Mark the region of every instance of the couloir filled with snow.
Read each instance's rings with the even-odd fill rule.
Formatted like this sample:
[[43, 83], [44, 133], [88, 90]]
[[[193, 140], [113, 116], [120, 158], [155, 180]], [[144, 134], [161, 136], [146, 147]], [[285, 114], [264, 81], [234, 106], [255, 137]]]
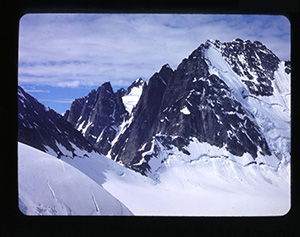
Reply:
[[[123, 96], [122, 99], [123, 102], [126, 109], [129, 113], [130, 114], [137, 103], [142, 93], [143, 88], [143, 84], [142, 84], [138, 86], [133, 88], [132, 89], [129, 94]], [[138, 79], [134, 82], [136, 82], [140, 79]]]

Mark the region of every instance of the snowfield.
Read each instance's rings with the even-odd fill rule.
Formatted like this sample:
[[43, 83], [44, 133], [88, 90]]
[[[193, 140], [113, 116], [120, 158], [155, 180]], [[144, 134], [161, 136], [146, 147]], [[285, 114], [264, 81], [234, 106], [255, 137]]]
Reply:
[[153, 176], [154, 178], [146, 180], [142, 182], [139, 178], [133, 179], [130, 172], [123, 173], [123, 178], [117, 177], [113, 171], [106, 172], [107, 180], [102, 186], [124, 203], [135, 215], [143, 215], [190, 216], [271, 216], [284, 215], [290, 208], [290, 168], [289, 163], [280, 164], [275, 167], [257, 163], [243, 165], [230, 158], [226, 158], [224, 155], [216, 156], [204, 154], [195, 159], [191, 159], [173, 150], [175, 154], [167, 156], [162, 154], [163, 157], [157, 159], [157, 163], [161, 163], [162, 159], [165, 165], [159, 165], [157, 170], [153, 171], [159, 176]]
[[19, 154], [18, 159], [18, 172], [19, 194], [19, 207], [22, 213], [29, 215], [132, 215], [132, 213], [119, 201], [109, 193], [98, 183], [93, 180], [77, 169], [63, 161], [29, 146], [23, 144], [19, 142], [18, 147]]
[[158, 171], [160, 177], [156, 180], [144, 176], [120, 165], [108, 158], [95, 153], [89, 154], [90, 158], [74, 158], [64, 157], [58, 159], [19, 142], [19, 156], [18, 160], [19, 172], [19, 207], [24, 214], [31, 215], [129, 215], [174, 216], [274, 216], [286, 214], [290, 208], [290, 168], [289, 163], [283, 163], [276, 167], [255, 164], [243, 165], [222, 156], [213, 158], [204, 155], [190, 161], [186, 157], [174, 156], [165, 157], [164, 162], [165, 169]]

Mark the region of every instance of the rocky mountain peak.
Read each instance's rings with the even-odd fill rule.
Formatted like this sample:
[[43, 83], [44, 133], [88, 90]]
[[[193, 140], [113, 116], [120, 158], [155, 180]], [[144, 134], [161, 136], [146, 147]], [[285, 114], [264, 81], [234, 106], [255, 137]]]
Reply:
[[86, 97], [77, 99], [72, 103], [70, 110], [65, 113], [65, 119], [73, 124], [73, 126], [85, 136], [94, 146], [100, 153], [106, 154], [110, 148], [110, 143], [117, 133], [118, 126], [127, 118], [128, 114], [122, 102], [122, 93], [120, 90], [115, 94], [110, 83], [111, 82], [104, 82], [96, 91], [92, 90]]
[[280, 59], [270, 50], [263, 44], [258, 41], [251, 42], [250, 40], [243, 40], [238, 38], [230, 42], [221, 43], [220, 41], [216, 40], [209, 40], [202, 46], [204, 50], [208, 51], [210, 47], [215, 50], [221, 53], [222, 56], [232, 68], [235, 73], [241, 77], [242, 81], [248, 89], [251, 94], [256, 95], [269, 96], [273, 94], [272, 81], [274, 78], [274, 73], [278, 68], [278, 64], [280, 63]]
[[113, 90], [110, 82], [107, 82], [103, 83], [99, 88], [98, 86], [97, 93], [102, 95], [103, 96], [108, 93], [108, 94], [112, 94], [113, 92]]
[[208, 40], [196, 49], [173, 70], [168, 63], [163, 65], [160, 70], [154, 73], [147, 83], [141, 78], [136, 79], [126, 90], [122, 88], [114, 92], [110, 82], [106, 82], [86, 96], [74, 100], [70, 108], [64, 115], [64, 119], [52, 110], [40, 104], [19, 88], [19, 140], [36, 147], [44, 151], [50, 147], [56, 154], [61, 155], [60, 144], [76, 156], [73, 145], [86, 150], [93, 149], [122, 164], [145, 175], [156, 178], [157, 172], [163, 170], [174, 156], [191, 161], [199, 159], [199, 155], [208, 157], [229, 158], [244, 164], [269, 162], [275, 164], [280, 159], [288, 159], [290, 142], [289, 133], [289, 100], [290, 96], [289, 77], [292, 65], [289, 61], [281, 62], [275, 54], [259, 41], [244, 40], [237, 38], [230, 42], [221, 42], [217, 40]]
[[178, 80], [178, 79], [199, 77], [207, 76], [208, 74], [208, 66], [206, 62], [205, 61], [204, 55], [200, 47], [199, 49], [194, 50], [189, 57], [183, 60], [179, 65], [176, 70], [176, 74], [175, 81], [179, 81], [177, 82], [178, 84], [180, 80]]

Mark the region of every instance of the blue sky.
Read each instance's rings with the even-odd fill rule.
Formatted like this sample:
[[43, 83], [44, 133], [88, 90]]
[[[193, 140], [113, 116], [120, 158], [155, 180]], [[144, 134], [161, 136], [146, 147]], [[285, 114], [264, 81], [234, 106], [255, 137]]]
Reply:
[[174, 70], [181, 61], [202, 43], [209, 39], [219, 39], [222, 43], [237, 38], [253, 40], [259, 40], [275, 53], [282, 60], [290, 60], [290, 24], [287, 18], [283, 16], [261, 15], [218, 15], [184, 14], [27, 14], [20, 19], [19, 42], [19, 67], [18, 82], [24, 89], [43, 103], [61, 113], [68, 109], [75, 98], [87, 95], [89, 91], [100, 86], [103, 82], [110, 81], [115, 90], [122, 87], [127, 88], [136, 78], [141, 77], [146, 81], [165, 64], [169, 63]]

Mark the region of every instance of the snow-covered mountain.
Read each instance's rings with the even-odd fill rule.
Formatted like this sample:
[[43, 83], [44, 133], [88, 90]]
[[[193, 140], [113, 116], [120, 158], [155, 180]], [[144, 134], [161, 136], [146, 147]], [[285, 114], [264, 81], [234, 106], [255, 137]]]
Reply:
[[141, 78], [139, 78], [129, 86], [127, 90], [123, 89], [123, 88], [114, 93], [109, 82], [105, 83], [96, 90], [92, 90], [86, 97], [76, 99], [72, 104], [70, 110], [65, 111], [64, 118], [70, 123], [79, 131], [83, 134], [83, 136], [93, 144], [96, 150], [105, 155], [109, 153], [112, 145], [117, 138], [124, 124], [129, 118], [131, 111], [138, 101], [145, 83]]
[[[128, 208], [114, 197], [100, 185], [104, 182], [103, 177], [104, 170], [110, 163], [106, 161], [114, 162], [107, 158], [100, 155], [83, 135], [77, 130], [59, 114], [39, 102], [20, 87], [18, 87], [18, 163], [19, 207], [22, 212], [27, 215], [132, 215]], [[94, 176], [90, 177], [75, 167], [65, 161], [75, 160], [80, 162], [81, 160], [90, 165], [86, 160], [91, 159], [98, 164], [98, 170], [91, 172]], [[97, 176], [96, 181], [92, 179]]]
[[[136, 215], [284, 215], [290, 208], [290, 79], [291, 67], [290, 62], [283, 62], [261, 42], [237, 39], [231, 42], [222, 43], [217, 40], [209, 40], [202, 44], [180, 63], [174, 71], [167, 63], [146, 82], [139, 78], [127, 88], [114, 92], [109, 82], [90, 92], [86, 97], [76, 99], [63, 117], [38, 102], [19, 87], [19, 141], [59, 157], [62, 164], [53, 166], [53, 172], [60, 172], [66, 163], [85, 175], [84, 180], [88, 179], [107, 191], [129, 208]], [[91, 188], [84, 197], [89, 200], [87, 213], [97, 212], [96, 203], [99, 207], [100, 197], [96, 200]], [[53, 204], [53, 194], [51, 204], [56, 211], [67, 213], [67, 202], [61, 201]], [[48, 190], [48, 197], [54, 189], [50, 179], [50, 188], [46, 177], [40, 177], [46, 182], [40, 190]], [[48, 199], [40, 197], [41, 202], [34, 202], [32, 210], [38, 210], [43, 203], [49, 203]], [[19, 155], [29, 159], [25, 154], [29, 147], [19, 144]], [[30, 199], [20, 198], [20, 206], [30, 207]], [[45, 213], [54, 214], [47, 204], [43, 204]], [[36, 190], [32, 189], [23, 189], [23, 193], [30, 192], [31, 197]], [[59, 182], [53, 179], [57, 189], [61, 187]], [[31, 172], [33, 177], [43, 174]], [[42, 154], [35, 151], [34, 157]], [[123, 208], [114, 211], [120, 214]]]
[[[145, 86], [130, 120], [113, 145], [109, 154], [111, 158], [123, 164], [148, 176], [157, 176], [157, 170], [162, 170], [166, 161], [175, 154], [179, 156], [188, 156], [190, 160], [197, 159], [200, 151], [212, 157], [223, 155], [244, 165], [251, 163], [264, 164], [276, 166], [283, 160], [289, 160], [290, 154], [290, 82], [288, 64], [280, 61], [274, 54], [261, 43], [257, 41], [253, 42], [237, 39], [228, 43], [210, 40], [200, 46], [173, 71], [168, 65], [164, 65], [161, 70], [153, 75]], [[203, 147], [207, 147], [207, 151], [203, 151]]]
[[[290, 62], [281, 62], [279, 58], [261, 42], [237, 39], [223, 43], [217, 40], [209, 40], [202, 44], [180, 63], [176, 70], [172, 70], [167, 63], [145, 83], [142, 79], [138, 79], [126, 90], [120, 90], [115, 94], [122, 98], [119, 102], [125, 106], [120, 106], [122, 116], [114, 126], [108, 126], [101, 122], [104, 127], [95, 126], [95, 122], [90, 122], [91, 114], [83, 119], [81, 106], [77, 105], [79, 100], [89, 101], [90, 96], [75, 100], [65, 117], [102, 153], [126, 166], [149, 176], [157, 176], [156, 170], [162, 168], [167, 157], [177, 152], [182, 156], [187, 155], [192, 159], [198, 158], [199, 154], [194, 148], [201, 150], [204, 144], [211, 146], [205, 153], [214, 157], [223, 154], [245, 165], [252, 162], [277, 166], [281, 161], [290, 160]], [[97, 127], [95, 135], [88, 132], [85, 126]], [[111, 117], [115, 107], [110, 106], [112, 112], [105, 115], [106, 120], [115, 121]], [[78, 114], [75, 120], [71, 121], [70, 114]], [[91, 108], [94, 112], [99, 106], [95, 104]], [[103, 140], [105, 144], [100, 146], [96, 144]], [[110, 96], [114, 94], [110, 89]], [[109, 128], [110, 132], [104, 132]], [[123, 107], [127, 110], [125, 113]]]
[[[264, 45], [257, 41], [253, 42], [237, 39], [230, 43], [225, 43], [221, 44], [217, 41], [208, 41], [206, 44], [207, 50], [205, 50], [207, 60], [210, 66], [210, 71], [220, 76], [231, 89], [233, 94], [239, 101], [255, 118], [255, 122], [263, 133], [269, 146], [270, 150], [277, 158], [289, 161], [290, 157], [290, 108], [291, 95], [290, 92], [290, 62], [281, 61], [268, 49]], [[233, 59], [228, 59], [233, 56], [226, 56], [226, 51], [231, 48], [235, 48], [239, 47], [237, 59], [232, 64]], [[236, 71], [236, 73], [231, 72]]]

